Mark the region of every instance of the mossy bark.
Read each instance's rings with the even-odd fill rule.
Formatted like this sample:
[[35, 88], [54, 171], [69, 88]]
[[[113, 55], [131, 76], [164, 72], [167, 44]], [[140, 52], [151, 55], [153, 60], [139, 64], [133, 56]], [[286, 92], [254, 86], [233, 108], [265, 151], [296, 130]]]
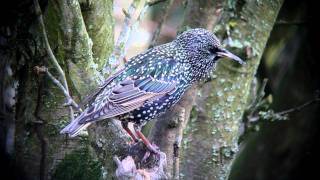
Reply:
[[[58, 78], [58, 74], [47, 58], [42, 34], [39, 28], [39, 23], [35, 21], [36, 17], [31, 10], [28, 15], [34, 18], [33, 24], [30, 23], [23, 28], [30, 34], [23, 43], [17, 42], [19, 46], [25, 45], [17, 49], [17, 53], [28, 52], [27, 56], [21, 57], [14, 56], [9, 61], [14, 70], [13, 73], [19, 84], [17, 91], [17, 99], [15, 115], [17, 117], [15, 121], [16, 126], [15, 129], [15, 155], [16, 163], [24, 174], [24, 178], [33, 179], [50, 179], [56, 177], [64, 177], [59, 173], [64, 173], [60, 168], [67, 164], [72, 172], [68, 172], [75, 178], [86, 174], [89, 177], [96, 176], [98, 179], [102, 173], [97, 172], [97, 166], [100, 170], [102, 164], [97, 163], [95, 155], [92, 151], [90, 144], [92, 138], [85, 138], [81, 137], [72, 139], [68, 139], [58, 132], [70, 121], [69, 111], [61, 105], [65, 102], [65, 98], [61, 91], [46, 76], [33, 72], [33, 67], [42, 65], [47, 66], [52, 74]], [[68, 0], [63, 1], [50, 1], [47, 7], [43, 9], [44, 21], [47, 34], [52, 49], [60, 64], [64, 70], [69, 84], [71, 94], [77, 102], [93, 89], [97, 87], [100, 76], [98, 72], [99, 67], [109, 55], [113, 45], [113, 20], [112, 13], [113, 1], [92, 1], [88, 10], [84, 13], [78, 1]], [[73, 157], [74, 152], [80, 153], [84, 157], [90, 157], [93, 161], [82, 160], [86, 167], [79, 167], [80, 163], [75, 162], [70, 164], [70, 156]], [[26, 32], [17, 31], [19, 37]], [[92, 19], [93, 14], [103, 15]], [[105, 35], [97, 36], [89, 37], [100, 33]], [[34, 9], [32, 2], [29, 9]], [[82, 15], [82, 13], [86, 14], [85, 20]], [[20, 21], [23, 25], [24, 16]], [[108, 162], [112, 165], [111, 157]]]
[[[61, 64], [65, 64], [65, 68], [68, 73], [68, 78], [73, 85], [71, 91], [78, 95], [79, 99], [90, 93], [91, 90], [97, 87], [97, 81], [100, 77], [98, 71], [105, 62], [107, 58], [110, 54], [114, 44], [113, 37], [114, 22], [112, 14], [113, 6], [113, 1], [108, 0], [104, 1], [87, 1], [80, 4], [75, 1], [61, 1], [53, 3], [51, 7], [49, 3], [48, 19], [56, 18], [59, 29], [57, 33], [59, 36], [61, 50], [59, 54], [63, 54]], [[121, 154], [115, 152], [121, 152], [118, 147], [125, 147], [126, 137], [119, 128], [120, 125], [112, 121], [108, 122], [99, 122], [89, 128], [89, 137], [87, 141], [81, 141], [79, 146], [84, 146], [84, 149], [93, 147], [95, 153], [90, 153], [90, 157], [94, 158], [95, 154], [103, 166], [103, 177], [108, 179], [113, 176], [114, 164], [112, 160], [112, 155], [117, 154]], [[68, 141], [77, 144], [77, 138]], [[55, 31], [53, 26], [48, 32]], [[50, 14], [50, 8], [52, 8], [52, 14]], [[59, 174], [54, 175], [59, 177]], [[90, 143], [91, 147], [88, 146]]]
[[186, 132], [187, 136], [185, 140], [186, 145], [183, 151], [182, 174], [184, 178], [215, 179], [227, 179], [231, 164], [238, 150], [238, 142], [239, 128], [243, 113], [250, 97], [250, 89], [265, 46], [268, 39], [283, 0], [274, 0], [272, 1], [235, 1], [227, 6], [221, 21], [216, 28], [216, 33], [223, 37], [228, 36], [223, 42], [226, 43], [228, 49], [244, 58], [247, 63], [245, 66], [240, 66], [227, 60], [222, 60], [218, 63], [216, 71], [214, 71], [213, 80], [205, 84], [197, 94], [195, 112], [189, 125]]
[[[178, 146], [177, 145], [182, 137], [182, 131], [186, 126], [190, 118], [191, 112], [195, 102], [195, 97], [199, 87], [196, 84], [187, 91], [183, 97], [170, 111], [159, 118], [158, 119], [152, 129], [149, 136], [151, 140], [157, 144], [163, 152], [165, 152], [168, 158], [166, 172], [169, 179], [178, 178], [179, 176], [179, 162], [178, 157], [173, 157], [175, 153], [174, 146]], [[201, 28], [211, 29], [220, 17], [221, 13], [220, 9], [223, 5], [223, 2], [219, 0], [214, 1], [210, 0], [202, 1], [193, 0], [189, 0], [186, 7], [184, 19], [182, 24], [180, 30], [183, 31], [190, 28], [196, 28], [203, 27]]]
[[98, 66], [98, 70], [101, 70], [104, 63], [112, 52], [114, 43], [114, 30], [113, 7], [113, 0], [103, 0], [99, 1], [95, 0], [90, 0], [80, 3], [83, 16], [87, 31], [93, 43], [92, 49], [93, 55], [93, 60]]
[[[58, 22], [59, 32], [60, 30], [61, 39], [64, 55], [63, 60], [67, 67], [72, 82], [78, 92], [83, 95], [93, 89], [92, 88], [97, 86], [97, 81], [103, 81], [97, 71], [98, 65], [103, 62], [94, 61], [92, 48], [93, 42], [88, 33], [85, 24], [82, 14], [81, 10], [80, 5], [77, 1], [67, 1], [56, 1], [52, 3], [52, 12], [51, 17], [56, 17]], [[51, 19], [49, 18], [47, 22], [51, 23]], [[111, 31], [113, 30], [113, 26], [111, 23]], [[58, 28], [56, 26], [51, 29]], [[110, 44], [111, 48], [114, 46]], [[50, 17], [50, 13], [47, 15]], [[111, 4], [112, 7], [112, 1]], [[49, 6], [50, 9], [50, 3]]]

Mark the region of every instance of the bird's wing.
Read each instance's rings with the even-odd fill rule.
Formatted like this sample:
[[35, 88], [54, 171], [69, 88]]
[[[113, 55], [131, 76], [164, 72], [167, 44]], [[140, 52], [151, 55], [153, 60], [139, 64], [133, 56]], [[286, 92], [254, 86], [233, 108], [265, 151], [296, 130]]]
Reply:
[[172, 92], [176, 87], [176, 83], [159, 80], [150, 76], [148, 77], [134, 80], [129, 78], [120, 82], [119, 84], [111, 89], [106, 93], [100, 94], [95, 101], [99, 101], [95, 104], [94, 102], [84, 113], [82, 119], [79, 123], [85, 123], [97, 120], [114, 117], [131, 111], [140, 107], [148, 100], [154, 100], [160, 98], [168, 93]]
[[84, 105], [91, 104], [94, 99], [102, 92], [105, 88], [106, 87], [116, 78], [125, 70], [123, 69], [122, 69], [118, 71], [106, 79], [104, 83], [99, 87], [92, 92], [83, 99], [80, 103], [80, 107], [84, 108], [82, 107], [86, 106]]

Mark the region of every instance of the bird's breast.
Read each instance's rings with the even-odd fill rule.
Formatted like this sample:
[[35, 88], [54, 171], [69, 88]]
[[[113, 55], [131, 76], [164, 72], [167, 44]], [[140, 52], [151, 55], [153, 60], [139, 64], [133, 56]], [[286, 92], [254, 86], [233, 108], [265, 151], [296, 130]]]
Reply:
[[184, 93], [185, 89], [184, 91], [182, 88], [178, 89], [172, 93], [166, 95], [156, 100], [148, 102], [148, 101], [141, 107], [132, 111], [133, 112], [128, 113], [127, 117], [125, 120], [136, 123], [137, 124], [144, 125], [145, 123], [158, 117], [165, 112], [179, 101]]

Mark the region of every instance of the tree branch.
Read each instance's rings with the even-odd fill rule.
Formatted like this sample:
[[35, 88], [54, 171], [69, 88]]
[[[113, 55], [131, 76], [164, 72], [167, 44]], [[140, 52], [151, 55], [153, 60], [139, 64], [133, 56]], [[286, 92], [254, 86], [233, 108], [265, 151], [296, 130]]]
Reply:
[[[217, 78], [214, 80], [204, 84], [197, 97], [196, 102], [195, 120], [191, 123], [188, 129], [189, 134], [187, 143], [183, 151], [183, 156], [193, 160], [190, 162], [183, 161], [181, 172], [185, 177], [192, 177], [214, 179], [227, 179], [230, 171], [232, 163], [238, 150], [239, 130], [239, 125], [248, 101], [251, 96], [250, 91], [251, 85], [256, 73], [262, 54], [278, 13], [283, 1], [264, 1], [261, 5], [249, 0], [244, 3], [237, 4], [237, 10], [231, 10], [224, 5], [224, 10], [219, 23], [215, 26], [217, 36], [225, 38], [227, 34], [233, 41], [239, 44], [229, 44], [229, 49], [234, 53], [245, 58], [247, 63], [245, 66], [239, 66], [226, 60], [222, 60], [217, 64], [217, 68], [214, 72]], [[229, 68], [229, 64], [240, 70], [236, 70]], [[249, 47], [252, 53], [246, 53]], [[224, 44], [228, 39], [221, 39]], [[259, 41], [256, 41], [256, 37], [259, 37]], [[194, 20], [198, 18], [188, 18]]]
[[[180, 170], [180, 152], [179, 154], [182, 139], [183, 137], [183, 133], [184, 129], [186, 126], [188, 121], [187, 120], [185, 109], [183, 108], [180, 112], [178, 122], [177, 132], [176, 139], [173, 145], [173, 179], [179, 180]], [[189, 117], [188, 118], [189, 120]]]
[[145, 1], [144, 5], [139, 14], [136, 20], [132, 19], [135, 13], [136, 13], [137, 7], [139, 0], [134, 0], [129, 7], [128, 10], [123, 10], [125, 17], [121, 32], [117, 40], [113, 51], [108, 60], [105, 64], [103, 68], [103, 75], [110, 74], [110, 70], [115, 69], [122, 66], [125, 62], [125, 55], [128, 48], [128, 41], [130, 37], [137, 29], [145, 14], [149, 7], [165, 0]]
[[44, 40], [46, 48], [46, 50], [50, 58], [49, 58], [54, 66], [57, 70], [59, 74], [60, 79], [62, 82], [63, 86], [69, 95], [69, 93], [68, 86], [64, 71], [63, 70], [59, 64], [54, 54], [53, 53], [49, 43], [47, 35], [46, 30], [43, 19], [43, 17], [40, 6], [38, 0], [33, 0], [34, 5], [36, 13], [38, 17], [38, 19]]
[[122, 61], [125, 55], [126, 46], [132, 30], [132, 19], [136, 11], [139, 0], [133, 0], [133, 1], [130, 5], [127, 11], [123, 9], [124, 10], [122, 10], [125, 16], [124, 22], [122, 26], [122, 29], [118, 38], [115, 44], [114, 49], [112, 53], [109, 58], [104, 65], [103, 70], [103, 75], [107, 74], [111, 74], [109, 65], [110, 67], [111, 65], [111, 70], [115, 69], [123, 63]]
[[42, 102], [43, 80], [43, 78], [39, 73], [38, 75], [38, 82], [37, 99], [36, 106], [34, 112], [34, 117], [36, 118], [35, 125], [35, 129], [38, 140], [39, 138], [40, 143], [40, 147], [41, 151], [39, 167], [39, 176], [40, 180], [45, 180], [47, 176], [46, 177], [47, 161], [46, 163], [47, 158], [48, 140], [43, 132], [43, 125], [45, 124], [44, 119], [40, 117], [41, 106]]
[[37, 73], [45, 73], [52, 81], [63, 93], [66, 98], [66, 104], [65, 102], [64, 106], [71, 106], [78, 110], [78, 111], [82, 112], [82, 109], [80, 107], [73, 99], [70, 95], [67, 90], [58, 79], [57, 79], [47, 70], [49, 69], [43, 66], [42, 67], [36, 66], [35, 66], [34, 68]]
[[168, 112], [162, 116], [158, 118], [153, 126], [149, 135], [149, 139], [153, 142], [160, 147], [160, 148], [168, 157], [167, 162], [166, 173], [169, 179], [173, 179], [175, 177], [179, 176], [178, 170], [180, 170], [179, 166], [180, 156], [179, 158], [180, 142], [183, 135], [183, 131], [190, 117], [190, 113], [195, 101], [195, 96], [197, 88], [194, 86], [189, 89], [181, 100]]
[[[157, 43], [162, 27], [167, 18], [169, 14], [169, 10], [174, 1], [175, 0], [167, 0], [169, 1], [165, 3], [161, 8], [161, 10], [162, 12], [158, 14], [164, 14], [162, 15], [158, 18], [158, 23], [156, 29], [156, 30], [153, 34], [152, 39], [151, 37], [151, 42], [149, 46], [149, 48], [150, 48], [154, 47]], [[162, 1], [157, 1], [158, 3], [160, 2], [164, 2]], [[153, 4], [154, 6], [154, 3]]]
[[320, 98], [318, 97], [315, 98], [304, 103], [300, 105], [286, 110], [276, 113], [276, 114], [281, 116], [294, 112], [300, 111], [305, 108], [315, 103], [316, 103], [320, 102]]
[[[71, 97], [70, 95], [68, 86], [65, 74], [58, 62], [54, 54], [53, 53], [50, 45], [48, 39], [45, 26], [44, 24], [43, 17], [40, 6], [38, 0], [33, 0], [34, 5], [36, 13], [38, 17], [38, 20], [40, 24], [40, 28], [42, 32], [42, 33], [45, 43], [46, 50], [52, 63], [57, 70], [61, 81], [63, 82], [61, 83], [56, 79], [52, 75], [46, 68], [46, 72], [50, 79], [52, 79], [55, 84], [60, 88], [66, 97], [67, 99], [67, 105], [69, 104], [73, 106], [77, 109], [81, 111], [81, 109], [79, 107]], [[74, 118], [74, 112], [71, 106], [69, 106], [69, 112], [71, 120], [75, 119]]]
[[148, 6], [152, 6], [165, 1], [167, 0], [151, 0], [147, 2]]
[[[169, 179], [179, 179], [181, 171], [180, 164], [180, 147], [181, 141], [183, 137], [183, 132], [190, 119], [191, 111], [195, 103], [196, 95], [197, 90], [198, 92], [198, 87], [195, 85], [187, 91], [183, 97], [178, 103], [172, 110], [161, 117], [157, 120], [149, 135], [152, 140], [169, 156], [174, 158], [168, 158], [167, 173]], [[185, 19], [182, 25], [182, 29], [187, 26], [196, 28], [198, 27], [211, 28], [216, 22], [221, 14], [222, 13], [214, 13], [219, 9], [221, 9], [221, 5], [217, 2], [214, 6], [215, 0], [214, 2], [207, 0], [209, 1], [188, 1], [187, 12], [186, 11]], [[212, 16], [213, 13], [216, 16]]]

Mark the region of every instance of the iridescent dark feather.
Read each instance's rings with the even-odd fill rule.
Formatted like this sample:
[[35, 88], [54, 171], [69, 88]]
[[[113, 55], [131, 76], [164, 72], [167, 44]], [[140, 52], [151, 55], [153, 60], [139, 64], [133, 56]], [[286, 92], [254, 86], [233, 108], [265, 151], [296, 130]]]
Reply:
[[152, 77], [148, 77], [143, 79], [133, 80], [128, 79], [121, 82], [116, 86], [112, 88], [104, 90], [109, 92], [107, 94], [104, 98], [102, 106], [99, 104], [95, 106], [91, 106], [86, 117], [85, 115], [78, 123], [84, 123], [102, 119], [110, 118], [127, 113], [133, 110], [142, 106], [148, 100], [155, 97], [160, 98], [166, 94], [174, 90], [175, 88], [175, 83], [169, 83], [164, 81], [156, 80]]

